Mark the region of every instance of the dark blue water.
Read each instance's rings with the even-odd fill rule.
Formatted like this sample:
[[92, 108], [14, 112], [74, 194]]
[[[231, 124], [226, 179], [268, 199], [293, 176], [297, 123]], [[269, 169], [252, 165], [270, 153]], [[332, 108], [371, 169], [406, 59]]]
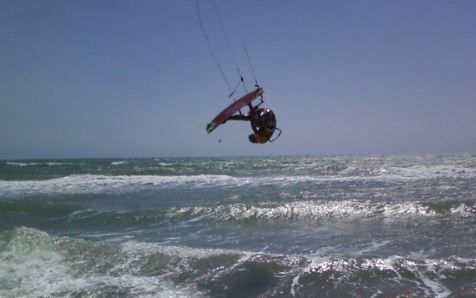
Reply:
[[476, 295], [476, 154], [457, 155], [280, 157], [254, 158], [187, 158], [0, 161], [0, 297], [37, 297], [41, 296], [78, 297], [334, 297], [390, 297], [394, 296], [469, 297]]

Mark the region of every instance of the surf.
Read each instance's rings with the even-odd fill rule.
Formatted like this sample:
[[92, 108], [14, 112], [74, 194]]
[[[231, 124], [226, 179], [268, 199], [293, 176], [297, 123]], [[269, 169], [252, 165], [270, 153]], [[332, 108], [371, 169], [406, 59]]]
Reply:
[[[108, 295], [175, 297], [192, 297], [225, 296], [239, 292], [251, 296], [263, 295], [270, 296], [281, 294], [296, 296], [306, 296], [319, 291], [331, 296], [357, 292], [367, 296], [375, 293], [399, 295], [407, 294], [443, 297], [454, 291], [468, 291], [464, 284], [455, 287], [453, 283], [457, 276], [463, 275], [468, 279], [476, 279], [476, 260], [456, 257], [434, 258], [425, 253], [415, 253], [404, 256], [372, 257], [367, 254], [362, 256], [332, 256], [332, 250], [322, 249], [311, 254], [297, 255], [286, 255], [232, 250], [191, 248], [182, 246], [166, 246], [150, 243], [127, 241], [122, 243], [96, 242], [51, 235], [40, 230], [22, 227], [0, 233], [0, 272], [1, 296], [13, 295], [34, 297], [39, 296], [89, 295], [93, 293]], [[381, 290], [382, 283], [388, 286], [386, 290]], [[362, 285], [357, 289], [352, 287], [356, 283]]]

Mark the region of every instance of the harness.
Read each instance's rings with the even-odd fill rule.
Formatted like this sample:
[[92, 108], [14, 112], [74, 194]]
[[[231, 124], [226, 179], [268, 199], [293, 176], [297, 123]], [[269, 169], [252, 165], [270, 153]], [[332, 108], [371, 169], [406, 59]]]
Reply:
[[[282, 132], [279, 128], [276, 127], [276, 118], [272, 110], [268, 109], [261, 108], [256, 111], [256, 115], [253, 124], [256, 128], [258, 132], [267, 134], [270, 138], [270, 139], [267, 141], [272, 142], [279, 138]], [[277, 129], [278, 133], [279, 132], [277, 136], [273, 138], [272, 139], [271, 137]]]

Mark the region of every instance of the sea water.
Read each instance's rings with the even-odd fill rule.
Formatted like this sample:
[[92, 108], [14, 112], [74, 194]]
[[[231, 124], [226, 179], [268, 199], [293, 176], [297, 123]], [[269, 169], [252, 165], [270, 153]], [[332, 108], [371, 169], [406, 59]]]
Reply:
[[97, 159], [0, 161], [0, 297], [327, 297], [390, 297], [394, 296], [443, 297], [476, 296], [476, 154], [379, 156], [309, 156], [287, 157]]

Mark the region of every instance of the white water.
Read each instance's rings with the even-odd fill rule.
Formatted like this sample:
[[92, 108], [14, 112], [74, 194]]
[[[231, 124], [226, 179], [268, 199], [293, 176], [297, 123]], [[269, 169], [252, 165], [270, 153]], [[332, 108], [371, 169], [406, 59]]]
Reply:
[[315, 183], [365, 181], [372, 181], [393, 182], [445, 178], [458, 178], [467, 179], [476, 177], [476, 169], [456, 166], [415, 166], [406, 168], [394, 167], [379, 170], [370, 175], [368, 171], [357, 171], [348, 168], [337, 175], [321, 176], [312, 176], [308, 175], [296, 176], [282, 175], [259, 177], [236, 177], [228, 175], [185, 175], [171, 176], [149, 175], [120, 175], [116, 176], [87, 174], [83, 175], [72, 175], [60, 178], [45, 180], [8, 181], [0, 179], [0, 196], [43, 194], [56, 194], [101, 193], [128, 192], [147, 189], [185, 187], [189, 188], [236, 187], [254, 187], [270, 185], [283, 188], [303, 183]]

